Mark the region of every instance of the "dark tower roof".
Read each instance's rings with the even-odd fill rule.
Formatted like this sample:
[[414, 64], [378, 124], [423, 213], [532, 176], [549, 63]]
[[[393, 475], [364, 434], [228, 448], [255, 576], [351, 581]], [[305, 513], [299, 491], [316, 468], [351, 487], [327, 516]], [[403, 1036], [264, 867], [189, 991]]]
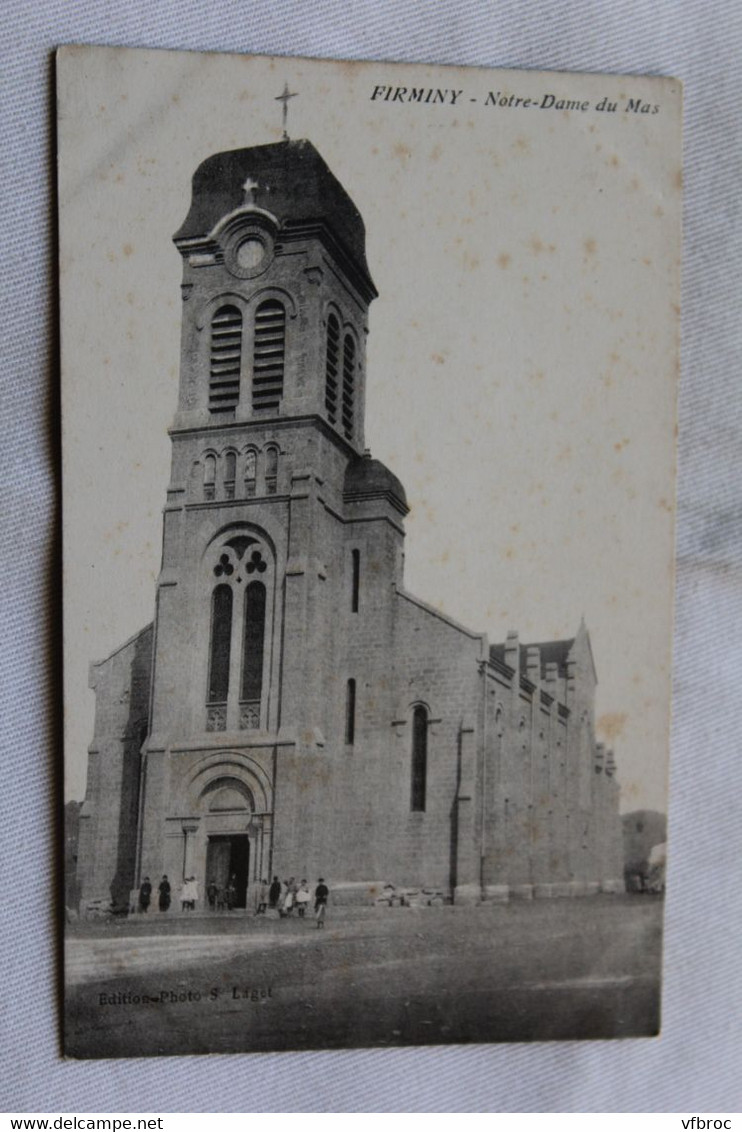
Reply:
[[306, 140], [289, 140], [273, 144], [219, 153], [211, 156], [201, 163], [192, 178], [192, 201], [188, 216], [173, 238], [176, 242], [206, 237], [223, 217], [244, 206], [246, 179], [257, 183], [251, 194], [252, 204], [271, 213], [287, 233], [310, 223], [325, 225], [355, 263], [376, 295], [365, 258], [365, 228], [358, 209], [312, 144]]
[[354, 499], [386, 497], [405, 515], [408, 510], [405, 489], [398, 478], [380, 461], [373, 458], [367, 453], [361, 457], [350, 460], [346, 469], [344, 485], [344, 496], [346, 500]]

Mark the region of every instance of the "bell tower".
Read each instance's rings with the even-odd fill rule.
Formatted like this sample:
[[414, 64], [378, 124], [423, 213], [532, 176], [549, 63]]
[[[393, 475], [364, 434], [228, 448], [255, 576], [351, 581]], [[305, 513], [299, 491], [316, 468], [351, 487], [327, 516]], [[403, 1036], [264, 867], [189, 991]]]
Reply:
[[203, 162], [194, 175], [191, 209], [174, 239], [183, 260], [183, 306], [180, 392], [173, 438], [185, 431], [233, 431], [238, 425], [242, 435], [262, 436], [267, 426], [319, 420], [350, 454], [364, 451], [365, 346], [368, 305], [377, 294], [365, 261], [365, 225], [349, 197], [309, 141], [286, 142], [214, 155]]
[[204, 881], [225, 837], [251, 885], [280, 861], [321, 859], [332, 828], [325, 820], [327, 775], [339, 773], [349, 689], [357, 678], [348, 642], [358, 640], [361, 623], [389, 628], [392, 587], [401, 580], [405, 492], [394, 476], [364, 453], [367, 308], [377, 293], [366, 264], [364, 223], [353, 202], [310, 142], [286, 140], [275, 144], [211, 155], [194, 172], [190, 210], [173, 239], [183, 262], [181, 355], [178, 405], [170, 432], [172, 451], [154, 629], [150, 729], [145, 748], [137, 873], [190, 872]]

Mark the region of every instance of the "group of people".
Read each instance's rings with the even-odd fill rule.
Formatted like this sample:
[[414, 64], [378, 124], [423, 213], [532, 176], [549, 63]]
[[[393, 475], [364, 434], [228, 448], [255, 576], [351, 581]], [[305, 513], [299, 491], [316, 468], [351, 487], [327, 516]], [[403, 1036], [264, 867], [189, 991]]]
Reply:
[[[312, 902], [312, 895], [306, 878], [297, 882], [294, 877], [282, 881], [275, 875], [269, 886], [267, 879], [261, 880], [257, 895], [256, 915], [265, 914], [268, 908], [277, 912], [281, 918], [292, 916], [295, 910], [299, 918], [305, 918], [307, 909]], [[212, 878], [207, 885], [206, 891], [209, 907], [215, 911], [224, 909], [231, 910], [235, 907], [237, 896], [237, 879], [234, 874], [222, 890]], [[329, 890], [323, 878], [319, 878], [314, 894], [314, 915], [318, 929], [324, 926]], [[198, 886], [195, 876], [185, 877], [180, 890], [181, 911], [194, 911], [198, 900]], [[167, 875], [163, 876], [158, 888], [158, 903], [160, 912], [167, 912], [171, 904], [172, 890]], [[139, 908], [141, 912], [148, 912], [152, 897], [153, 888], [149, 877], [145, 877], [139, 889]]]
[[[169, 909], [171, 901], [171, 886], [167, 876], [164, 874], [158, 888], [158, 904], [160, 912], [165, 912]], [[153, 887], [147, 875], [139, 888], [139, 911], [147, 913], [151, 902]], [[192, 907], [195, 907], [195, 901], [198, 897], [195, 878], [190, 878], [194, 888], [194, 897], [188, 897], [189, 901], [193, 899]], [[188, 882], [184, 882], [184, 889]]]
[[[266, 879], [261, 881], [258, 906], [255, 914], [264, 914], [268, 907], [278, 911], [280, 918], [292, 916], [295, 909], [299, 918], [305, 918], [307, 909], [313, 900], [306, 878], [298, 882], [294, 877], [282, 881], [275, 875], [269, 887]], [[319, 878], [314, 894], [314, 912], [318, 927], [324, 926], [329, 890], [323, 878]]]
[[236, 874], [232, 874], [225, 886], [220, 887], [213, 878], [207, 884], [206, 891], [209, 908], [213, 911], [231, 910], [237, 906], [237, 889], [238, 883]]

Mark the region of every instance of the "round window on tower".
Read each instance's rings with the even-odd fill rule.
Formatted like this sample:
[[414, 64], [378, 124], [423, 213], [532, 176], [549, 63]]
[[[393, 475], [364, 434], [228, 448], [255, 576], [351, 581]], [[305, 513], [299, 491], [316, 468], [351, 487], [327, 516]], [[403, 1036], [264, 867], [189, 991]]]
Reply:
[[262, 240], [254, 236], [250, 236], [239, 243], [236, 253], [236, 260], [237, 264], [241, 269], [251, 271], [258, 269], [266, 257], [267, 251], [266, 246]]
[[247, 226], [242, 222], [226, 235], [224, 251], [225, 263], [231, 273], [238, 278], [251, 278], [261, 274], [268, 268], [273, 256], [274, 246], [273, 233], [268, 230], [268, 226], [254, 222]]

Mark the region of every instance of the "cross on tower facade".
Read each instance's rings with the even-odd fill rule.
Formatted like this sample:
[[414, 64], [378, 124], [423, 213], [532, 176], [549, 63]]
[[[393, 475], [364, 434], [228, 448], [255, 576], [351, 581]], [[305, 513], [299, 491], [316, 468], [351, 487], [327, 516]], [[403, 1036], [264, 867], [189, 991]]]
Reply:
[[254, 205], [254, 192], [259, 186], [258, 182], [250, 176], [248, 176], [242, 187], [244, 195], [244, 205]]

